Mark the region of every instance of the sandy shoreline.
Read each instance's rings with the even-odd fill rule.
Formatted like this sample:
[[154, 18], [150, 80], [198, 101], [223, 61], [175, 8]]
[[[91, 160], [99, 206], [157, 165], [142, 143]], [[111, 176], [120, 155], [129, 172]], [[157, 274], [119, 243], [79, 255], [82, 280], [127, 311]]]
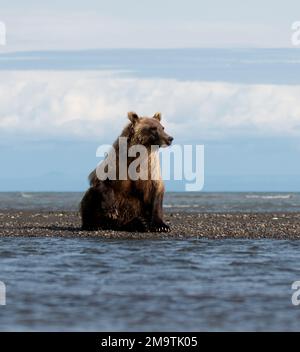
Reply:
[[232, 238], [251, 238], [290, 239], [300, 239], [300, 213], [220, 213], [166, 213], [165, 219], [172, 229], [171, 233], [135, 233], [115, 231], [99, 231], [93, 232], [81, 231], [80, 226], [80, 219], [78, 213], [74, 212], [41, 212], [19, 211], [0, 211], [0, 237], [18, 236], [33, 237], [93, 237], [119, 239], [147, 239], [186, 238], [209, 238], [213, 239]]

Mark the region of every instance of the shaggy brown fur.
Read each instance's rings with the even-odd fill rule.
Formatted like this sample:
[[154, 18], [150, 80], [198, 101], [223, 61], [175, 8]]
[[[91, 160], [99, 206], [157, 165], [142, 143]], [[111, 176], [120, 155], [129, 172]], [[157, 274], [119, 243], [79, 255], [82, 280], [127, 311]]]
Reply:
[[[163, 222], [163, 211], [162, 207], [164, 192], [164, 185], [160, 176], [159, 163], [157, 153], [150, 152], [152, 145], [165, 146], [169, 146], [172, 142], [173, 138], [164, 132], [164, 129], [160, 122], [161, 118], [160, 113], [156, 113], [152, 118], [144, 117], [140, 117], [135, 113], [131, 112], [127, 114], [130, 122], [121, 133], [120, 137], [127, 137], [128, 149], [133, 145], [140, 144], [146, 147], [148, 151], [148, 170], [149, 174], [154, 171], [158, 176], [154, 181], [149, 178], [146, 180], [132, 180], [127, 177], [127, 180], [120, 180], [118, 167], [119, 163], [119, 139], [116, 140], [113, 146], [116, 152], [116, 180], [99, 180], [95, 170], [90, 174], [89, 178], [91, 186], [82, 199], [81, 204], [82, 227], [87, 230], [106, 229], [137, 231], [169, 231], [169, 226]], [[127, 157], [127, 165], [137, 158]]]

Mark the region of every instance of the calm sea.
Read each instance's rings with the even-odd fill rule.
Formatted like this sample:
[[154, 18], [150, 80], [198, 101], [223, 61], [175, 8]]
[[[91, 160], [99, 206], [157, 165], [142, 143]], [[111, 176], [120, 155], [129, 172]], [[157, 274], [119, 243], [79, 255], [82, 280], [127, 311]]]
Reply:
[[[300, 241], [258, 240], [212, 240], [200, 239], [178, 240], [107, 240], [90, 238], [0, 238], [0, 278], [7, 286], [7, 306], [0, 306], [0, 330], [53, 331], [86, 330], [90, 331], [111, 330], [133, 331], [204, 330], [222, 331], [229, 330], [300, 330], [300, 306], [294, 306], [291, 301], [293, 281], [300, 280], [300, 267], [299, 263]], [[204, 194], [170, 194], [166, 196], [165, 206], [168, 210], [203, 211], [300, 211], [300, 195], [296, 193], [281, 194], [259, 193], [216, 193]], [[81, 193], [7, 193], [0, 195], [1, 209], [77, 210]]]
[[[164, 205], [166, 211], [208, 212], [279, 212], [300, 211], [300, 193], [252, 193], [240, 193], [236, 192], [218, 193], [208, 193], [204, 192], [198, 193], [191, 192], [189, 193], [172, 192], [166, 193]], [[0, 210], [19, 210], [68, 211], [77, 211], [79, 208], [79, 204], [83, 194], [79, 192], [43, 193], [17, 192], [12, 193], [0, 193]]]

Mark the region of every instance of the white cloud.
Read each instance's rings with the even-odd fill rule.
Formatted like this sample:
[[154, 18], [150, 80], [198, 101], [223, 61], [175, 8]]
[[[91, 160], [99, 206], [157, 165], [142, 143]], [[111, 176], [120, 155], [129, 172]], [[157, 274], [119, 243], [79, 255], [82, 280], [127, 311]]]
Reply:
[[133, 19], [133, 15], [120, 13], [116, 14], [112, 11], [108, 14], [98, 10], [89, 10], [79, 11], [71, 8], [67, 11], [33, 9], [22, 11], [16, 9], [12, 10], [1, 11], [1, 21], [5, 22], [7, 29], [7, 45], [1, 48], [1, 52], [40, 50], [55, 50], [105, 48], [153, 48], [226, 47], [292, 47], [290, 39], [292, 32], [290, 28], [291, 23], [284, 21], [247, 21], [228, 18], [208, 19], [200, 12], [190, 10], [191, 15], [184, 18], [173, 17], [170, 11], [168, 18], [161, 16], [152, 17], [140, 9], [143, 14], [141, 18], [138, 13]]
[[167, 129], [178, 139], [187, 141], [208, 138], [220, 138], [233, 135], [244, 136], [254, 135], [269, 136], [300, 136], [300, 107], [299, 102], [300, 86], [252, 85], [190, 81], [179, 81], [171, 79], [142, 79], [118, 76], [113, 74], [86, 71], [76, 72], [37, 71], [25, 72], [8, 72], [1, 72], [0, 91], [0, 133], [2, 137], [7, 133], [43, 138], [53, 137], [72, 138], [86, 138], [109, 141], [116, 137], [126, 122], [126, 111], [134, 110], [141, 114], [150, 115], [157, 111], [162, 111]]

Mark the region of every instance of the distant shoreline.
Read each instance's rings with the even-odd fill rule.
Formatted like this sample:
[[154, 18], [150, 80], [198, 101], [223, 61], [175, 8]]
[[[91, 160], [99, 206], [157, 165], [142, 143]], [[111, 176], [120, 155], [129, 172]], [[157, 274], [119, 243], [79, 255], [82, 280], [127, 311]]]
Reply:
[[90, 237], [104, 239], [122, 239], [126, 240], [133, 239], [174, 239], [197, 238], [220, 239], [232, 238], [241, 239], [300, 239], [300, 212], [252, 213], [199, 213], [177, 212], [167, 212], [165, 216], [166, 222], [170, 224], [172, 231], [169, 233], [138, 233], [104, 230], [92, 232], [81, 231], [80, 226], [80, 218], [77, 212], [44, 211], [40, 212], [34, 211], [21, 211], [0, 211], [0, 237], [63, 237], [76, 238], [81, 237], [86, 238]]

